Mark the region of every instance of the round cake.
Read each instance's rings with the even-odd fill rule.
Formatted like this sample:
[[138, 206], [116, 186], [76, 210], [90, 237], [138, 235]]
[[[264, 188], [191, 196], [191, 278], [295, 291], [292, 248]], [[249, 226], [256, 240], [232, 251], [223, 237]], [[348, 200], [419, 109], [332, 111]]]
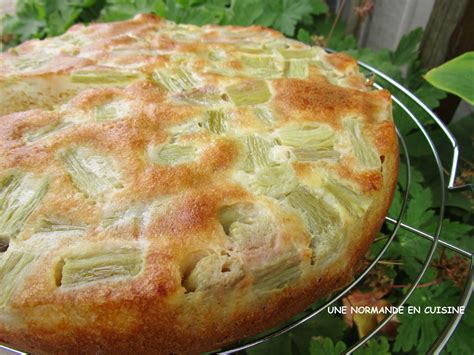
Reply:
[[373, 89], [358, 70], [357, 62], [344, 54], [327, 54], [322, 48], [307, 46], [268, 28], [179, 25], [152, 15], [139, 15], [131, 20], [107, 24], [75, 25], [59, 37], [30, 41], [0, 54], [0, 342], [19, 350], [40, 353], [192, 353], [212, 350], [267, 329], [304, 310], [318, 298], [348, 284], [382, 223], [390, 204], [398, 174], [398, 143], [392, 118], [390, 93]]

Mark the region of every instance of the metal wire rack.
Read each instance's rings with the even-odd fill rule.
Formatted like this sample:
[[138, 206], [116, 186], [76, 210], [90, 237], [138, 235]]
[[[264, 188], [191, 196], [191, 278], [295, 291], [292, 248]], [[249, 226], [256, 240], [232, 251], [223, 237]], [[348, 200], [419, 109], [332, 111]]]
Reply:
[[[407, 166], [402, 205], [397, 217], [386, 216], [385, 222], [394, 226], [389, 238], [373, 261], [347, 286], [324, 304], [316, 309], [311, 309], [301, 314], [297, 318], [275, 330], [239, 342], [216, 352], [220, 354], [232, 354], [263, 343], [294, 329], [303, 323], [316, 316], [338, 301], [352, 290], [369, 272], [379, 261], [387, 250], [392, 242], [396, 237], [400, 228], [412, 233], [416, 237], [420, 237], [431, 241], [431, 246], [422, 266], [421, 270], [401, 300], [396, 306], [403, 306], [419, 284], [429, 265], [438, 246], [449, 249], [466, 258], [470, 259], [470, 271], [461, 297], [458, 305], [467, 307], [470, 299], [473, 287], [473, 254], [469, 251], [460, 248], [440, 239], [443, 218], [445, 210], [446, 192], [453, 192], [470, 188], [471, 184], [456, 186], [455, 182], [459, 155], [459, 147], [453, 135], [439, 118], [418, 98], [400, 84], [383, 73], [369, 65], [359, 61], [361, 67], [393, 86], [422, 109], [441, 129], [449, 140], [453, 152], [447, 187], [445, 187], [445, 181], [442, 163], [434, 143], [424, 127], [417, 118], [397, 96], [392, 95], [393, 102], [400, 107], [420, 130], [429, 146], [437, 167], [439, 178], [439, 185], [440, 207], [435, 232], [431, 234], [402, 222], [407, 208], [411, 177], [410, 170], [410, 157], [404, 137], [397, 131], [403, 154], [402, 158]], [[450, 320], [431, 347], [429, 353], [437, 354], [444, 348], [462, 318], [462, 314], [455, 314]], [[379, 330], [392, 319], [395, 314], [390, 314], [369, 333], [349, 348], [346, 352], [350, 354], [362, 346], [369, 340], [376, 335]], [[4, 349], [10, 354], [25, 354], [23, 353], [0, 345], [0, 355]], [[374, 82], [374, 87], [380, 89], [384, 87], [380, 82]]]
[[[406, 181], [403, 191], [403, 202], [397, 217], [386, 216], [386, 223], [394, 225], [393, 230], [387, 241], [373, 261], [350, 284], [340, 291], [323, 305], [313, 310], [306, 311], [294, 320], [269, 333], [254, 337], [249, 340], [244, 340], [227, 348], [220, 350], [216, 353], [225, 354], [235, 353], [263, 343], [269, 340], [286, 333], [319, 314], [338, 301], [352, 290], [369, 272], [380, 260], [395, 238], [400, 228], [412, 233], [416, 237], [420, 237], [431, 241], [431, 245], [420, 271], [407, 291], [396, 307], [403, 306], [415, 290], [429, 266], [435, 252], [438, 246], [449, 249], [470, 260], [470, 269], [461, 298], [458, 305], [467, 307], [470, 299], [473, 287], [473, 253], [465, 250], [440, 239], [443, 218], [445, 212], [446, 192], [454, 192], [470, 188], [471, 184], [456, 186], [455, 182], [459, 156], [459, 147], [453, 135], [439, 118], [420, 100], [416, 96], [393, 79], [364, 62], [358, 61], [359, 66], [397, 89], [407, 98], [412, 101], [427, 114], [441, 129], [448, 139], [453, 150], [449, 172], [448, 183], [445, 187], [444, 169], [437, 150], [433, 141], [424, 127], [417, 118], [403, 102], [399, 97], [392, 95], [393, 103], [401, 108], [413, 122], [423, 135], [430, 148], [438, 171], [440, 204], [438, 217], [435, 232], [431, 234], [402, 222], [408, 205], [408, 198], [410, 190], [411, 175], [410, 170], [410, 157], [404, 137], [397, 131], [403, 154], [402, 158], [407, 166], [406, 173]], [[438, 354], [445, 346], [461, 320], [462, 314], [458, 313], [451, 318], [429, 350], [428, 354]], [[346, 353], [350, 354], [362, 346], [373, 337], [392, 319], [395, 314], [390, 314], [369, 333], [348, 349]], [[372, 85], [379, 90], [384, 87], [382, 83], [377, 81]]]

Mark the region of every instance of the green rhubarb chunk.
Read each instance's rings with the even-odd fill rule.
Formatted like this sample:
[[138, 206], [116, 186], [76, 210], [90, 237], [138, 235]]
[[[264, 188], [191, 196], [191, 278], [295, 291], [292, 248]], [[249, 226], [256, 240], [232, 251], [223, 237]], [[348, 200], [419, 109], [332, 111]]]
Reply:
[[148, 149], [148, 155], [151, 161], [158, 164], [165, 165], [173, 165], [185, 163], [193, 161], [196, 157], [196, 151], [194, 147], [189, 145], [182, 145], [175, 143], [156, 146], [150, 146]]
[[70, 176], [74, 184], [77, 188], [88, 196], [95, 198], [104, 193], [114, 191], [112, 190], [122, 188], [123, 186], [120, 180], [120, 174], [115, 167], [111, 158], [100, 154], [92, 149], [84, 147], [80, 147], [75, 149], [71, 148], [62, 151], [59, 156], [62, 162], [64, 167]]
[[18, 57], [11, 61], [11, 64], [14, 69], [20, 71], [26, 71], [37, 70], [44, 66], [51, 61], [51, 56], [45, 55], [43, 53], [43, 56], [31, 57], [30, 56]]
[[324, 234], [325, 230], [328, 226], [339, 224], [340, 218], [336, 211], [327, 203], [322, 198], [318, 198], [303, 187], [300, 186], [287, 196], [288, 201], [293, 208], [303, 213], [311, 231], [314, 234]]
[[197, 81], [191, 72], [183, 68], [174, 68], [172, 69], [164, 69], [156, 70], [153, 74], [153, 79], [165, 88], [170, 92], [176, 94], [185, 91], [197, 88]]
[[360, 194], [356, 192], [348, 186], [340, 183], [332, 179], [330, 179], [325, 183], [324, 188], [334, 196], [338, 201], [349, 213], [354, 215], [358, 217], [362, 217], [368, 207], [368, 201]]
[[126, 83], [132, 81], [137, 78], [138, 78], [138, 74], [133, 72], [119, 71], [105, 71], [83, 70], [79, 70], [71, 73], [71, 78], [72, 82], [78, 83], [93, 84], [103, 84]]
[[285, 76], [291, 78], [303, 79], [307, 77], [309, 72], [308, 66], [308, 62], [305, 60], [300, 60], [295, 59], [291, 60], [287, 60], [285, 63]]
[[100, 281], [109, 281], [118, 280], [135, 276], [140, 272], [143, 266], [143, 252], [140, 248], [132, 247], [123, 247], [115, 249], [104, 250], [88, 253], [84, 255], [71, 256], [64, 258], [64, 264], [62, 268], [60, 285], [64, 287], [85, 285]]
[[216, 134], [221, 134], [225, 132], [227, 128], [227, 123], [228, 115], [222, 110], [210, 110], [206, 112], [204, 121], [199, 125]]
[[21, 230], [26, 220], [39, 204], [46, 193], [48, 188], [48, 179], [44, 177], [38, 177], [28, 173], [22, 173], [18, 172], [5, 176], [0, 182], [0, 238], [7, 238], [12, 237]]
[[102, 222], [102, 227], [105, 228], [113, 227], [121, 225], [136, 225], [140, 223], [143, 217], [144, 207], [142, 206], [133, 206], [129, 208], [130, 209], [113, 211], [112, 213], [108, 213], [104, 218]]
[[252, 271], [254, 278], [254, 287], [260, 291], [269, 291], [277, 289], [281, 289], [293, 281], [295, 281], [300, 278], [301, 272], [301, 259], [295, 251], [282, 257], [274, 259], [270, 259], [267, 263], [258, 268], [257, 268]]
[[263, 138], [256, 135], [250, 135], [245, 138], [245, 142], [246, 146], [247, 156], [245, 163], [245, 170], [250, 172], [255, 171], [255, 169], [269, 166], [273, 165], [269, 157], [270, 150], [273, 144], [269, 142]]
[[174, 98], [179, 101], [190, 104], [196, 105], [209, 106], [213, 106], [218, 105], [223, 103], [222, 95], [216, 88], [212, 87], [204, 87], [200, 88], [196, 88], [177, 94]]
[[280, 77], [282, 73], [281, 65], [279, 66], [277, 62], [275, 57], [271, 55], [262, 55], [242, 54], [240, 58], [244, 66], [244, 71], [250, 76], [266, 78], [273, 78]]
[[344, 125], [345, 129], [349, 132], [351, 141], [354, 151], [355, 155], [363, 167], [370, 169], [376, 169], [380, 168], [381, 162], [379, 156], [373, 146], [364, 138], [362, 134], [360, 125], [361, 125], [360, 121], [356, 119], [344, 119]]
[[238, 83], [231, 85], [226, 88], [226, 92], [230, 99], [234, 104], [238, 106], [247, 105], [255, 105], [267, 102], [272, 96], [267, 83], [263, 80], [252, 80]]
[[278, 134], [281, 144], [292, 147], [325, 150], [332, 149], [336, 139], [334, 131], [328, 127], [324, 126], [307, 126], [303, 127], [293, 126], [288, 126], [279, 130]]
[[253, 109], [253, 111], [256, 117], [264, 124], [268, 126], [272, 126], [275, 121], [275, 118], [267, 107], [257, 107]]
[[120, 100], [116, 100], [104, 103], [96, 107], [94, 111], [95, 120], [100, 121], [104, 121], [117, 119], [121, 119], [125, 118], [129, 114], [131, 110], [130, 103], [125, 100], [118, 99]]
[[20, 286], [20, 281], [24, 279], [27, 275], [33, 262], [36, 258], [36, 256], [32, 254], [15, 251], [9, 251], [0, 257], [0, 310], [6, 307]]
[[286, 199], [290, 206], [297, 210], [304, 221], [312, 237], [311, 242], [311, 247], [313, 250], [313, 256], [312, 261], [314, 262], [317, 257], [321, 253], [334, 251], [339, 241], [342, 237], [339, 226], [341, 223], [341, 217], [334, 208], [321, 198], [317, 197], [300, 185], [299, 187], [289, 194]]
[[54, 218], [43, 218], [38, 221], [34, 230], [33, 236], [40, 236], [63, 237], [80, 237], [84, 235], [87, 229], [87, 226], [83, 224], [72, 224], [72, 223]]
[[57, 122], [59, 123], [52, 124], [33, 131], [27, 132], [24, 137], [25, 141], [29, 143], [31, 143], [41, 139], [46, 138], [60, 130], [70, 125], [70, 123], [66, 122]]
[[261, 168], [255, 174], [254, 180], [249, 184], [252, 191], [256, 193], [278, 198], [282, 197], [294, 190], [297, 186], [298, 182], [297, 178], [291, 166], [284, 164]]
[[296, 49], [290, 49], [282, 48], [277, 51], [286, 59], [305, 59], [313, 58], [315, 54], [314, 50], [312, 48]]
[[291, 150], [291, 151], [297, 160], [303, 162], [308, 162], [317, 161], [323, 159], [329, 159], [336, 160], [340, 157], [340, 153], [337, 151], [329, 149], [327, 150], [322, 150], [303, 148], [295, 148]]

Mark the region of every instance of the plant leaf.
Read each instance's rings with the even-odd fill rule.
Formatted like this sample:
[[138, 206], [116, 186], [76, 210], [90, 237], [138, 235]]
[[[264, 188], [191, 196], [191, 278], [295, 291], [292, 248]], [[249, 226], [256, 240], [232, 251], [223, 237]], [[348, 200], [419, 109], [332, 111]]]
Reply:
[[442, 306], [454, 305], [458, 302], [459, 290], [449, 282], [444, 282], [434, 286], [423, 288], [418, 288], [408, 300], [406, 305], [421, 307], [421, 314], [410, 314], [406, 313], [397, 315], [401, 323], [398, 329], [398, 335], [394, 344], [394, 352], [407, 352], [415, 348], [417, 353], [426, 353], [429, 348], [440, 332], [449, 316], [442, 314], [435, 315], [424, 312], [425, 307]]
[[369, 341], [362, 347], [354, 352], [355, 355], [389, 355], [391, 354], [390, 350], [390, 346], [388, 341], [386, 337], [381, 336], [381, 337]]
[[335, 343], [329, 338], [316, 337], [312, 339], [310, 345], [310, 355], [320, 355], [322, 354], [327, 355], [339, 355], [343, 353], [347, 348], [346, 344], [341, 341]]
[[294, 34], [297, 22], [301, 20], [304, 15], [312, 11], [312, 7], [308, 0], [280, 0], [281, 4], [281, 11], [275, 20], [274, 25], [275, 28], [281, 31], [286, 35], [293, 36]]
[[472, 105], [474, 105], [474, 86], [473, 82], [474, 78], [474, 51], [471, 51], [445, 63], [440, 66], [429, 71], [425, 76], [425, 78], [429, 83], [438, 88], [458, 96]]
[[232, 11], [232, 15], [228, 21], [230, 23], [234, 25], [247, 26], [252, 25], [259, 16], [261, 16], [264, 10], [264, 7], [260, 6], [260, 0], [232, 0], [231, 9]]
[[303, 30], [302, 28], [298, 30], [297, 38], [298, 40], [307, 44], [312, 45], [314, 44], [314, 42], [311, 37], [310, 33], [304, 29]]
[[101, 14], [101, 20], [108, 22], [113, 21], [124, 20], [128, 19], [132, 17], [138, 13], [155, 13], [163, 16], [165, 9], [165, 3], [161, 0], [107, 0], [106, 5], [103, 10]]
[[396, 50], [391, 55], [392, 60], [393, 64], [397, 65], [401, 65], [410, 63], [417, 59], [418, 55], [417, 47], [420, 42], [423, 35], [423, 28], [416, 28], [401, 38]]

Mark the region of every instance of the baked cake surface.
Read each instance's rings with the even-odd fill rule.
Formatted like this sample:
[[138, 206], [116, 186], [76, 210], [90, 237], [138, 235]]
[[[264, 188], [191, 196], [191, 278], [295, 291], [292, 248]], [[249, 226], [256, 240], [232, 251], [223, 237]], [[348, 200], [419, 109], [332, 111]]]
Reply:
[[152, 15], [138, 15], [132, 20], [107, 24], [75, 25], [61, 37], [29, 41], [0, 55], [0, 342], [32, 353], [133, 353], [140, 351], [170, 353], [207, 351], [264, 330], [305, 309], [312, 301], [348, 283], [386, 216], [397, 178], [398, 152], [389, 92], [368, 87], [354, 60], [342, 54], [328, 54], [321, 48], [304, 45], [267, 28], [177, 25]]

